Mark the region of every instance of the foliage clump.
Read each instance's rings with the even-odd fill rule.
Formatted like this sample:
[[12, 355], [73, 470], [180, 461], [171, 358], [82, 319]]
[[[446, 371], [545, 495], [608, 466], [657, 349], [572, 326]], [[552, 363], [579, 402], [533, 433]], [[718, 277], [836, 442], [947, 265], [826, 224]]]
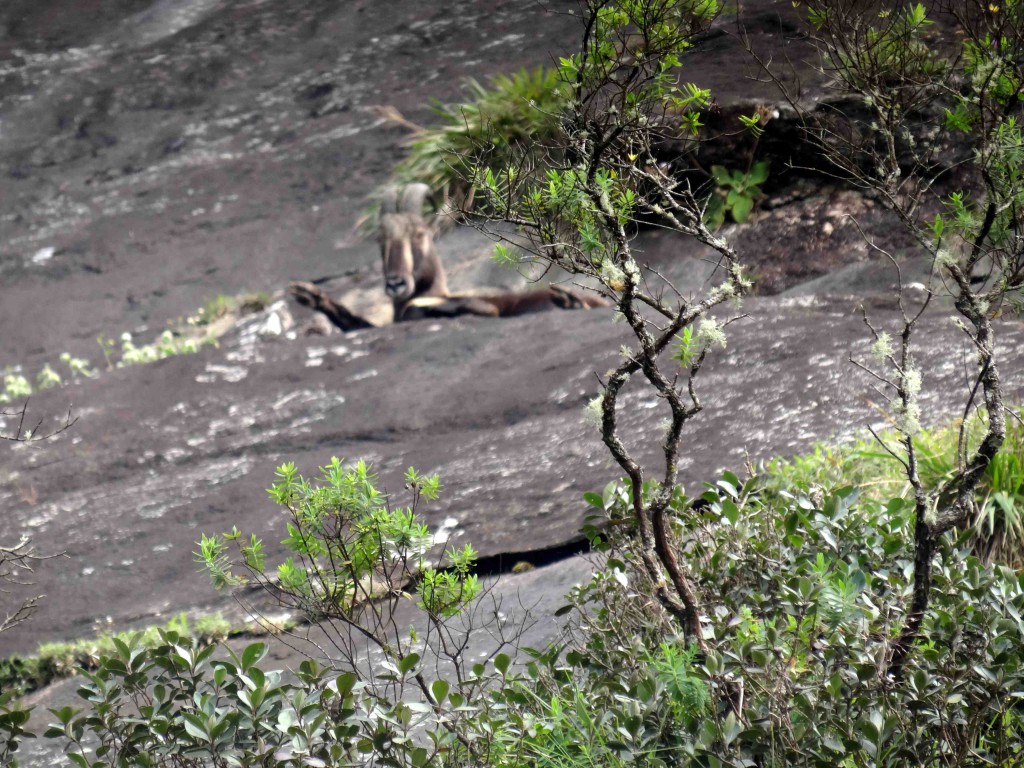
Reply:
[[392, 178], [399, 183], [424, 182], [447, 201], [453, 210], [472, 210], [476, 188], [471, 182], [477, 164], [484, 162], [491, 168], [502, 168], [525, 151], [540, 154], [559, 136], [561, 115], [569, 96], [569, 91], [556, 69], [539, 67], [532, 70], [521, 70], [511, 75], [497, 75], [489, 79], [486, 85], [472, 79], [465, 81], [467, 100], [456, 104], [434, 103], [432, 110], [440, 123], [429, 127], [413, 126], [413, 133], [407, 142], [408, 154], [395, 168]]
[[196, 617], [191, 623], [183, 612], [172, 618], [163, 627], [153, 626], [141, 631], [132, 632], [102, 633], [95, 637], [66, 642], [50, 642], [41, 644], [35, 654], [26, 657], [12, 656], [0, 659], [0, 690], [15, 690], [22, 694], [44, 687], [59, 679], [97, 668], [101, 660], [115, 651], [115, 641], [127, 641], [129, 637], [138, 636], [136, 642], [147, 648], [155, 647], [163, 642], [161, 632], [173, 632], [183, 638], [193, 641], [200, 647], [217, 644], [231, 636], [238, 634], [221, 614]]
[[[0, 405], [27, 399], [32, 395], [64, 384], [64, 377], [47, 362], [37, 373], [33, 381], [23, 373], [20, 366], [7, 370], [3, 377], [3, 388], [0, 392]], [[73, 381], [79, 378], [91, 378], [97, 374], [91, 369], [87, 360], [76, 358], [65, 352], [60, 357], [60, 362], [68, 369], [65, 374]]]
[[[124, 332], [116, 339], [101, 337], [97, 339], [103, 354], [107, 370], [152, 362], [183, 354], [195, 354], [205, 347], [217, 345], [217, 337], [226, 330], [226, 324], [238, 316], [264, 311], [273, 299], [264, 292], [252, 292], [234, 297], [220, 294], [210, 300], [193, 315], [174, 323], [149, 344], [137, 344], [131, 332]], [[23, 371], [21, 366], [13, 366], [4, 370], [0, 395], [0, 405], [16, 402], [48, 389], [65, 385], [66, 380], [75, 381], [85, 378], [94, 378], [99, 375], [88, 359], [75, 357], [65, 352], [60, 355], [58, 369], [46, 362], [33, 379]]]
[[766, 492], [766, 479], [755, 478], [745, 483], [728, 473], [694, 499], [677, 490], [673, 497], [673, 546], [689, 562], [708, 617], [703, 653], [664, 639], [676, 636], [675, 621], [648, 599], [653, 587], [634, 567], [636, 540], [624, 526], [633, 502], [629, 487], [611, 483], [602, 495], [587, 494], [598, 513], [587, 530], [596, 548], [608, 554], [607, 564], [569, 596], [577, 630], [565, 654], [544, 656], [547, 684], [560, 701], [590, 700], [593, 719], [582, 723], [581, 743], [596, 740], [618, 745], [618, 753], [600, 764], [791, 766], [965, 766], [1014, 765], [1024, 757], [1024, 717], [1015, 704], [1024, 683], [1024, 624], [1017, 618], [1024, 607], [1024, 578], [1003, 566], [987, 567], [948, 534], [937, 545], [932, 608], [922, 626], [923, 641], [899, 684], [894, 684], [886, 651], [899, 635], [907, 586], [905, 575], [913, 569], [913, 503], [902, 499], [875, 501], [846, 486], [827, 493], [815, 485], [800, 493]]
[[44, 735], [64, 739], [68, 745], [67, 757], [79, 768], [132, 765], [195, 768], [203, 766], [320, 766], [346, 764], [356, 752], [352, 737], [365, 717], [356, 711], [353, 691], [358, 683], [354, 674], [332, 676], [312, 661], [304, 661], [296, 672], [297, 683], [286, 683], [281, 671], [264, 671], [257, 665], [268, 653], [265, 644], [251, 644], [238, 654], [230, 649], [217, 659], [215, 646], [203, 647], [172, 630], [160, 630], [161, 644], [148, 647], [138, 634], [114, 641], [114, 649], [89, 676], [78, 693], [90, 704], [85, 710], [67, 706], [50, 710], [55, 719]]
[[[405, 478], [414, 495], [412, 507], [392, 508], [388, 498], [376, 488], [375, 478], [365, 461], [348, 468], [335, 456], [327, 466], [321, 468], [321, 482], [312, 482], [298, 474], [295, 464], [284, 464], [277, 469], [277, 480], [268, 492], [272, 500], [286, 511], [288, 537], [282, 542], [290, 556], [268, 572], [263, 542], [254, 533], [246, 540], [238, 530], [218, 536], [203, 536], [198, 555], [217, 587], [234, 587], [253, 582], [274, 590], [281, 600], [312, 617], [349, 619], [363, 603], [418, 583], [418, 605], [432, 616], [445, 617], [457, 612], [479, 594], [479, 581], [471, 572], [476, 555], [470, 546], [449, 553], [450, 567], [440, 570], [426, 560], [434, 542], [426, 526], [416, 518], [415, 504], [436, 499], [441, 489], [437, 476], [423, 477], [410, 468]], [[231, 561], [229, 547], [237, 551], [239, 559]]]
[[[183, 354], [195, 354], [205, 345], [216, 345], [216, 340], [210, 336], [196, 338], [179, 335], [168, 329], [162, 332], [153, 343], [140, 346], [136, 345], [130, 332], [121, 333], [119, 346], [113, 339], [98, 339], [109, 369], [149, 363]], [[114, 356], [119, 355], [119, 359]]]
[[[868, 498], [879, 501], [892, 497], [911, 498], [913, 490], [897, 457], [881, 447], [876, 438], [859, 438], [850, 444], [834, 446], [820, 444], [807, 454], [787, 459], [775, 459], [767, 465], [771, 488], [805, 493], [814, 486], [829, 490], [853, 484]], [[998, 561], [1017, 569], [1024, 565], [1024, 427], [1018, 419], [1024, 415], [1018, 408], [1015, 418], [1008, 420], [1005, 444], [986, 469], [976, 490], [976, 515], [970, 523], [968, 545], [985, 562]], [[986, 431], [984, 413], [976, 413], [964, 424], [959, 421], [923, 431], [916, 435], [919, 474], [925, 489], [934, 490], [954, 475], [963, 456], [976, 448]], [[899, 453], [897, 432], [879, 434], [884, 443]]]

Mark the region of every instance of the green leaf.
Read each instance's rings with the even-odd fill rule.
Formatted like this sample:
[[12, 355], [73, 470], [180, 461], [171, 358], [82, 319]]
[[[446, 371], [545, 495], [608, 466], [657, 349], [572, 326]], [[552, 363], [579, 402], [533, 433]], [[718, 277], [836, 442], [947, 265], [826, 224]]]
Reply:
[[123, 640], [115, 636], [110, 639], [120, 657], [126, 661], [130, 660], [131, 654], [129, 647]]
[[739, 518], [739, 509], [733, 501], [729, 499], [724, 499], [722, 505], [722, 514], [731, 524], [735, 525]]
[[197, 740], [206, 741], [210, 740], [204, 721], [196, 715], [189, 713], [183, 713], [184, 726], [187, 733]]
[[770, 165], [768, 161], [760, 161], [753, 165], [747, 175], [747, 183], [755, 185], [759, 185], [765, 182], [768, 178]]
[[749, 216], [752, 210], [754, 202], [752, 198], [743, 196], [736, 200], [731, 209], [732, 216], [735, 222], [741, 224], [745, 222]]
[[268, 646], [263, 643], [253, 643], [245, 648], [242, 655], [241, 663], [243, 671], [247, 671], [265, 657], [268, 651]]
[[419, 663], [421, 656], [416, 653], [411, 653], [401, 659], [398, 665], [399, 672], [403, 675], [408, 674]]
[[435, 703], [439, 704], [443, 703], [446, 698], [449, 691], [449, 685], [446, 681], [438, 679], [431, 684], [431, 693]]
[[57, 709], [52, 708], [47, 711], [51, 712], [62, 724], [66, 725], [75, 715], [75, 710], [69, 706], [64, 706], [63, 708]]
[[509, 668], [511, 660], [507, 654], [499, 653], [494, 659], [494, 667], [504, 676], [507, 672]]

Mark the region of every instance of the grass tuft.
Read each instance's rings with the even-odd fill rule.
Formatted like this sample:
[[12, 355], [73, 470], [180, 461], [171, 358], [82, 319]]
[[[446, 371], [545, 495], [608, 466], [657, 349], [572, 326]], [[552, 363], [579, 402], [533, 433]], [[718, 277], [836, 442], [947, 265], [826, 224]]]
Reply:
[[489, 79], [486, 85], [470, 78], [465, 82], [466, 102], [451, 104], [434, 102], [431, 109], [438, 119], [437, 124], [428, 127], [416, 126], [393, 110], [381, 112], [391, 121], [411, 129], [413, 133], [406, 143], [408, 154], [396, 167], [390, 184], [425, 183], [446, 202], [448, 209], [467, 213], [471, 211], [475, 189], [467, 180], [478, 176], [482, 169], [489, 168], [496, 171], [521, 160], [525, 150], [540, 155], [550, 148], [559, 132], [561, 117], [569, 96], [569, 88], [554, 69], [539, 67], [532, 70], [523, 69], [513, 75], [498, 75]]

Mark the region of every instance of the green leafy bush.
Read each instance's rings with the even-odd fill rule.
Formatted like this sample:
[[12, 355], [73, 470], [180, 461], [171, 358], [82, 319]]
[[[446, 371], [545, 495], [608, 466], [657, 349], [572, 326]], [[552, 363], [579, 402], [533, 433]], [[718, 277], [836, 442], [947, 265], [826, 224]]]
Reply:
[[760, 185], [768, 179], [769, 162], [760, 161], [752, 164], [746, 172], [738, 170], [731, 171], [720, 165], [712, 166], [712, 176], [715, 183], [715, 189], [709, 199], [705, 213], [706, 221], [715, 228], [721, 227], [728, 212], [734, 222], [741, 224], [746, 222], [756, 201], [761, 195]]
[[[402, 752], [409, 765], [460, 764], [459, 760], [480, 761], [500, 748], [501, 717], [491, 717], [492, 708], [500, 704], [489, 691], [505, 686], [510, 660], [503, 647], [516, 645], [514, 625], [498, 619], [498, 606], [487, 612], [479, 603], [483, 590], [473, 570], [477, 553], [469, 546], [435, 549], [435, 541], [416, 511], [423, 502], [437, 500], [441, 488], [438, 478], [407, 470], [405, 477], [412, 504], [400, 508], [376, 486], [376, 479], [365, 462], [346, 465], [335, 456], [315, 480], [302, 477], [293, 464], [280, 465], [269, 495], [285, 514], [285, 558], [276, 564], [268, 563], [263, 541], [253, 534], [245, 537], [238, 531], [202, 538], [197, 556], [218, 588], [259, 587], [281, 604], [319, 622], [332, 650], [331, 666], [337, 671], [359, 670], [367, 708], [376, 713], [378, 731], [372, 743], [360, 742], [360, 749], [382, 758], [382, 743]], [[465, 649], [473, 632], [482, 628], [506, 639], [482, 658], [468, 659]], [[430, 740], [429, 750], [415, 740], [416, 735]], [[371, 655], [376, 660], [363, 672]]]
[[[910, 500], [914, 494], [897, 457], [906, 454], [894, 433], [885, 433], [879, 436], [894, 453], [885, 450], [875, 438], [863, 438], [842, 446], [817, 445], [811, 453], [789, 459], [776, 459], [766, 466], [766, 478], [770, 488], [803, 493], [815, 486], [832, 489], [846, 485], [858, 486], [862, 494], [879, 501], [895, 496]], [[997, 561], [1019, 568], [1024, 566], [1024, 425], [1014, 417], [1007, 422], [1005, 443], [1001, 451], [986, 468], [976, 493], [977, 514], [971, 526], [969, 543], [975, 553], [987, 562]], [[933, 491], [954, 475], [965, 451], [973, 451], [987, 430], [984, 413], [977, 413], [968, 420], [921, 431], [916, 437], [918, 469], [926, 489]]]
[[253, 643], [237, 654], [228, 648], [216, 659], [214, 646], [203, 648], [173, 631], [160, 630], [161, 644], [149, 647], [138, 634], [115, 640], [114, 648], [78, 691], [88, 706], [81, 710], [69, 706], [49, 710], [56, 719], [44, 735], [67, 740], [69, 759], [80, 768], [103, 766], [173, 766], [177, 768], [199, 768], [203, 766], [320, 766], [349, 764], [357, 750], [356, 736], [363, 730], [373, 734], [374, 728], [366, 713], [357, 708], [357, 683], [355, 674], [326, 675], [326, 671], [311, 661], [304, 661], [296, 672], [296, 683], [285, 683], [280, 671], [263, 671], [257, 666], [267, 653], [266, 645]]
[[570, 595], [579, 631], [568, 652], [544, 656], [546, 691], [562, 702], [589, 701], [590, 720], [577, 720], [581, 742], [615, 746], [601, 765], [746, 766], [1011, 766], [1024, 762], [1024, 717], [1019, 704], [1024, 682], [1024, 578], [1003, 567], [987, 568], [947, 534], [939, 543], [934, 571], [933, 599], [913, 658], [898, 685], [887, 667], [888, 651], [906, 616], [907, 575], [913, 567], [913, 506], [901, 499], [880, 502], [861, 497], [849, 486], [830, 493], [765, 493], [757, 479], [744, 484], [729, 474], [696, 499], [673, 495], [673, 546], [691, 564], [709, 621], [705, 626], [706, 653], [696, 653], [673, 644], [673, 621], [649, 599], [653, 585], [627, 563], [635, 561], [637, 543], [621, 526], [632, 501], [628, 489], [612, 484], [603, 496], [587, 495], [605, 523], [587, 528], [596, 547], [609, 555], [606, 566]]
[[136, 643], [150, 649], [162, 642], [162, 632], [171, 632], [202, 647], [215, 644], [240, 632], [233, 629], [221, 613], [198, 617], [190, 624], [186, 615], [182, 613], [170, 619], [163, 627], [153, 626], [137, 632], [103, 633], [94, 637], [68, 642], [51, 642], [41, 644], [34, 655], [25, 657], [13, 656], [0, 659], [0, 689], [24, 694], [45, 686], [61, 678], [96, 669], [102, 658], [114, 652], [118, 641], [124, 642], [130, 637], [137, 637]]
[[526, 148], [541, 156], [558, 133], [561, 113], [569, 96], [557, 70], [539, 67], [531, 71], [523, 69], [512, 75], [498, 75], [489, 79], [486, 86], [473, 79], [466, 80], [467, 101], [455, 104], [434, 103], [433, 111], [440, 121], [438, 125], [416, 129], [407, 143], [409, 154], [395, 167], [394, 180], [399, 183], [422, 182], [458, 207], [471, 208], [474, 191], [467, 181], [475, 176], [481, 163], [493, 169], [502, 169]]
[[[364, 461], [348, 468], [335, 456], [327, 466], [321, 468], [321, 482], [311, 482], [299, 474], [294, 464], [285, 464], [277, 469], [277, 480], [268, 491], [273, 501], [288, 512], [287, 537], [283, 542], [290, 556], [271, 570], [267, 568], [263, 542], [253, 534], [246, 540], [238, 530], [218, 536], [203, 536], [198, 555], [217, 587], [233, 587], [251, 583], [273, 584], [280, 597], [310, 617], [347, 618], [358, 606], [384, 592], [406, 588], [406, 580], [419, 580], [419, 605], [432, 616], [443, 617], [455, 612], [479, 594], [479, 583], [471, 572], [476, 556], [470, 546], [450, 554], [451, 568], [441, 570], [427, 563], [426, 557], [434, 543], [426, 526], [416, 518], [415, 506], [421, 499], [436, 500], [441, 488], [437, 477], [423, 477], [410, 468], [405, 477], [414, 494], [414, 504], [407, 508], [392, 508], [387, 497], [375, 487], [375, 478]], [[228, 548], [236, 549], [239, 558], [232, 562]]]

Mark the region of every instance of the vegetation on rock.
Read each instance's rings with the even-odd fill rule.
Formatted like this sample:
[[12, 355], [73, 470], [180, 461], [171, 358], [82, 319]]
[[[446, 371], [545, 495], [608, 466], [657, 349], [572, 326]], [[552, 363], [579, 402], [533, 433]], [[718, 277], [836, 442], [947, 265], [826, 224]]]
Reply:
[[242, 634], [245, 630], [234, 630], [222, 615], [200, 616], [190, 623], [184, 613], [170, 619], [163, 627], [155, 626], [139, 631], [98, 634], [97, 637], [67, 642], [50, 642], [41, 644], [35, 654], [26, 657], [12, 656], [0, 659], [0, 689], [7, 691], [14, 690], [24, 694], [43, 687], [59, 679], [97, 668], [102, 658], [109, 656], [116, 651], [115, 640], [126, 641], [130, 638], [138, 638], [133, 641], [146, 647], [153, 647], [163, 643], [161, 632], [173, 632], [185, 639], [194, 640], [199, 647], [217, 644], [231, 636]]

